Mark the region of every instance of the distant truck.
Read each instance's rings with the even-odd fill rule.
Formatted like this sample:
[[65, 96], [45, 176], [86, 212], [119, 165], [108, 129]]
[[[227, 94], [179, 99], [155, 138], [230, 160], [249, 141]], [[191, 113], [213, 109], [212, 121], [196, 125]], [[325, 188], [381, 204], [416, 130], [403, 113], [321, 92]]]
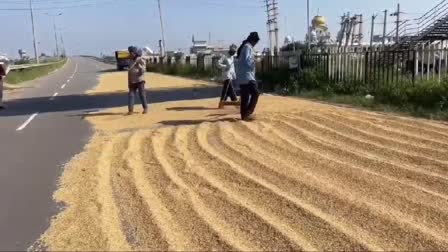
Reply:
[[131, 57], [130, 53], [126, 50], [115, 51], [115, 55], [117, 63], [117, 70], [121, 71], [125, 69], [128, 69], [131, 65]]

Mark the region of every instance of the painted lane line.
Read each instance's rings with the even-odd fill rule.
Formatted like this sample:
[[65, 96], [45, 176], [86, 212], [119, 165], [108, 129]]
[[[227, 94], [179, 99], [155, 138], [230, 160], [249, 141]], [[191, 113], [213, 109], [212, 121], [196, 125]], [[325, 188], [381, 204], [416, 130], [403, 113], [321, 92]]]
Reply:
[[62, 89], [64, 89], [65, 88], [67, 84], [66, 83], [62, 85], [61, 88]]
[[58, 97], [58, 92], [57, 92], [55, 93], [54, 93], [52, 97], [51, 96], [50, 100], [54, 100], [57, 95]]
[[67, 81], [66, 83], [69, 83], [72, 78], [71, 76]]
[[39, 113], [38, 111], [37, 113], [35, 113], [28, 118], [23, 124], [16, 129], [16, 131], [21, 131], [27, 127], [31, 122]]

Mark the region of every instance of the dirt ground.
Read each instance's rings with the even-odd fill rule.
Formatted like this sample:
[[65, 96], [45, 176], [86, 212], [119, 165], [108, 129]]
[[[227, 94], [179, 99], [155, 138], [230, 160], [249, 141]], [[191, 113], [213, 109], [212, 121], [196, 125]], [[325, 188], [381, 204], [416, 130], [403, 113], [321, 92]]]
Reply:
[[[251, 123], [239, 121], [237, 108], [216, 109], [217, 99], [171, 102], [151, 105], [150, 114], [125, 116], [126, 107], [116, 108], [86, 116], [96, 129], [96, 133], [83, 153], [74, 158], [67, 167], [61, 180], [60, 188], [55, 194], [55, 200], [68, 205], [54, 220], [41, 241], [51, 250], [171, 250], [179, 251], [240, 250], [244, 251], [305, 250], [310, 251], [333, 250], [413, 251], [417, 250], [436, 251], [448, 250], [448, 127], [442, 123], [373, 113], [289, 98], [262, 96], [257, 113], [257, 120]], [[153, 74], [147, 76], [151, 89], [164, 89], [208, 86], [213, 84]], [[89, 93], [101, 92], [124, 91], [123, 81], [126, 77], [119, 73], [104, 75], [99, 86]]]

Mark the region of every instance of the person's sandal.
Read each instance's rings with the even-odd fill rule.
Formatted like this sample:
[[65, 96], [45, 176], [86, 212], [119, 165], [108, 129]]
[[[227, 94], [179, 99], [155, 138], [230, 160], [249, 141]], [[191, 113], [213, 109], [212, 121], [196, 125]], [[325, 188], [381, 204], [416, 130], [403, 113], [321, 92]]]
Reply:
[[255, 117], [252, 115], [249, 115], [242, 117], [242, 120], [248, 122], [250, 122], [255, 120]]
[[146, 109], [141, 113], [143, 114], [147, 114], [148, 112], [148, 110]]

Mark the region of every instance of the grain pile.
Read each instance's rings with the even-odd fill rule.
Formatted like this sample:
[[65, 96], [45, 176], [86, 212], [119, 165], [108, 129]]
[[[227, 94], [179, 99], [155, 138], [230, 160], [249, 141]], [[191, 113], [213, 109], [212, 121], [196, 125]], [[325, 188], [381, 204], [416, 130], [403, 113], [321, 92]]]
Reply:
[[[448, 127], [442, 124], [340, 108], [304, 101], [274, 97], [262, 97], [257, 121], [249, 123], [237, 120], [237, 111], [232, 108], [222, 111], [208, 109], [216, 106], [217, 100], [171, 102], [152, 106], [150, 115], [126, 117], [120, 114], [126, 108], [113, 108], [110, 114], [88, 118], [96, 127], [97, 133], [85, 150], [68, 165], [55, 196], [56, 200], [69, 205], [53, 222], [51, 227], [41, 240], [50, 250], [174, 250], [179, 251], [238, 250], [250, 251], [297, 250], [317, 251], [322, 250], [448, 250]], [[167, 110], [173, 106], [187, 108], [182, 111]], [[161, 123], [176, 120], [174, 127]], [[159, 77], [174, 81], [171, 77]]]

